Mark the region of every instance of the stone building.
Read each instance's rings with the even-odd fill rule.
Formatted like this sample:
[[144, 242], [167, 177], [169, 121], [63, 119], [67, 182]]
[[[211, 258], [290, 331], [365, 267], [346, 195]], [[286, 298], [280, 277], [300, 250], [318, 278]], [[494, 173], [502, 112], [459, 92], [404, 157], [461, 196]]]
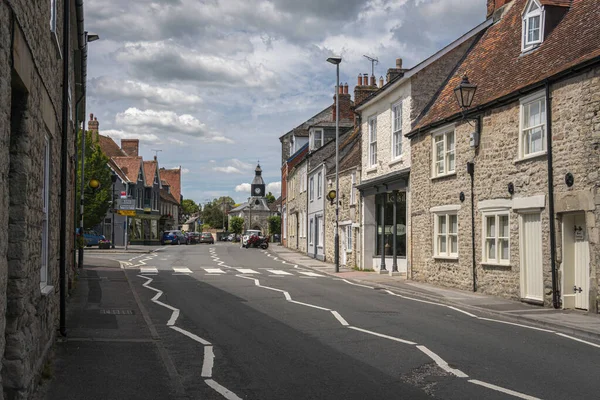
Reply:
[[[484, 33], [441, 89], [411, 132], [412, 162], [411, 172], [413, 245], [412, 279], [550, 306], [598, 311], [600, 268], [600, 96], [600, 25], [588, 17], [600, 14], [600, 4], [597, 0], [563, 1], [533, 0], [488, 0], [488, 18], [494, 22]], [[461, 110], [454, 93], [464, 75], [477, 87], [472, 105]]]
[[[339, 157], [339, 193], [338, 197], [339, 205], [339, 216], [338, 221], [340, 265], [350, 268], [357, 268], [360, 264], [360, 244], [357, 240], [360, 236], [360, 194], [355, 186], [360, 183], [361, 153], [361, 140], [360, 129], [358, 125], [352, 133], [340, 142]], [[335, 262], [335, 224], [336, 220], [335, 207], [335, 202], [327, 202], [325, 210], [325, 259]], [[335, 156], [328, 158], [327, 191], [335, 189]]]
[[286, 161], [286, 166], [288, 170], [286, 174], [287, 182], [286, 181], [287, 191], [286, 212], [285, 216], [286, 224], [286, 232], [287, 238], [286, 243], [286, 247], [303, 252], [307, 251], [307, 168], [308, 163], [306, 157], [308, 153], [308, 142]]
[[179, 220], [182, 196], [181, 195], [181, 167], [177, 168], [171, 169], [160, 168], [160, 176], [162, 180], [162, 186], [160, 190], [161, 201], [160, 205], [161, 213], [160, 211], [161, 217], [159, 224], [159, 233], [165, 230], [178, 229], [179, 227]]
[[[0, 1], [0, 211], [0, 325], [1, 385], [0, 399], [27, 399], [34, 390], [58, 333], [66, 334], [64, 302], [74, 275], [74, 213], [75, 159], [74, 154], [76, 129], [83, 114], [86, 64], [82, 5], [76, 6], [74, 1], [67, 13], [63, 8], [63, 2], [44, 2], [34, 5], [29, 0]], [[69, 33], [63, 29], [66, 14]], [[65, 80], [63, 76], [65, 62], [68, 69]]]
[[409, 266], [411, 246], [410, 241], [411, 194], [410, 187], [411, 150], [410, 141], [403, 136], [410, 131], [417, 118], [480, 34], [492, 21], [486, 21], [451, 43], [411, 69], [402, 69], [402, 59], [397, 60], [396, 67], [388, 70], [386, 84], [381, 77], [378, 88], [373, 75], [370, 82], [367, 75], [359, 76], [354, 99], [363, 99], [355, 108], [361, 114], [362, 132], [362, 161], [360, 190], [362, 198], [362, 229], [361, 245], [363, 256], [361, 268], [378, 270], [382, 273], [406, 274]]

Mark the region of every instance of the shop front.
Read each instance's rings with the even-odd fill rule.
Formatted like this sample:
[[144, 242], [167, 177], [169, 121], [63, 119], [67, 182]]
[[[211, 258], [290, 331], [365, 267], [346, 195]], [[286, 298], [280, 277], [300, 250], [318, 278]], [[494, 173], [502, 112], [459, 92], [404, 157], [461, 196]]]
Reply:
[[139, 213], [135, 216], [130, 218], [129, 234], [130, 240], [130, 244], [135, 245], [160, 245], [159, 226], [159, 222], [161, 217], [159, 213], [153, 214], [147, 214]]

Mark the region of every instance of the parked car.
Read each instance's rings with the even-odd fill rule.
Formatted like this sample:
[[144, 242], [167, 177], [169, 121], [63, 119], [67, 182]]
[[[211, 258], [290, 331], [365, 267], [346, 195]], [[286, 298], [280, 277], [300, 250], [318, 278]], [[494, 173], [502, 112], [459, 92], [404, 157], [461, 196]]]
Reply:
[[106, 241], [106, 239], [104, 235], [99, 234], [96, 232], [92, 230], [87, 230], [85, 231], [84, 232], [84, 236], [85, 246], [88, 247], [99, 245], [100, 241]]
[[260, 236], [261, 232], [260, 230], [246, 230], [242, 238], [242, 246], [246, 246], [248, 240], [251, 235], [256, 235]]
[[201, 234], [198, 232], [188, 232], [190, 233], [186, 233], [188, 240], [190, 244], [196, 244], [200, 243], [200, 238]]
[[234, 240], [236, 236], [236, 235], [232, 233], [233, 234], [229, 234], [227, 238], [227, 241], [234, 241]]
[[201, 234], [199, 239], [199, 243], [205, 243], [214, 244], [214, 239], [211, 233], [207, 232], [205, 232]]
[[179, 230], [172, 230], [163, 232], [161, 239], [161, 245], [168, 244], [176, 245], [185, 244], [189, 244], [188, 238], [184, 233]]

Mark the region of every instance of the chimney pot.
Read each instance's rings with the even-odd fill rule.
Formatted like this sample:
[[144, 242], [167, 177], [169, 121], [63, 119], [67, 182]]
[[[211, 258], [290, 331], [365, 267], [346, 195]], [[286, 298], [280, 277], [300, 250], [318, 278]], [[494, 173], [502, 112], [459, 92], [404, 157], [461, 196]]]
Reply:
[[371, 75], [370, 84], [371, 86], [375, 86], [377, 85], [376, 83], [376, 79], [374, 75], [373, 74]]
[[362, 86], [363, 84], [363, 79], [362, 74], [359, 73], [358, 78], [357, 86]]
[[402, 58], [397, 58], [396, 61], [396, 68], [398, 69], [402, 69], [402, 62], [403, 62]]
[[348, 94], [348, 83], [346, 82], [343, 87], [343, 94]]
[[90, 120], [93, 120], [94, 118], [94, 117], [93, 113], [90, 113]]
[[343, 84], [340, 84], [338, 88], [338, 92], [339, 94], [343, 94]]
[[368, 86], [369, 84], [369, 77], [367, 73], [364, 73], [363, 76], [363, 84], [364, 86]]
[[384, 83], [384, 79], [382, 75], [379, 80], [379, 88], [383, 87]]

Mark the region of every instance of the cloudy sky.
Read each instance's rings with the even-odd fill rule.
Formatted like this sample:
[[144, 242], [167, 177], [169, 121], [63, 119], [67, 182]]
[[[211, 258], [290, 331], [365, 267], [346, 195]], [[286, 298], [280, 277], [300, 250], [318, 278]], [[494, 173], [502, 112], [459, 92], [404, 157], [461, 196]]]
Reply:
[[341, 82], [347, 82], [352, 92], [358, 74], [370, 72], [370, 63], [362, 55], [377, 57], [376, 76], [381, 76], [401, 57], [405, 68], [410, 68], [484, 20], [487, 0], [85, 0], [85, 30], [99, 34], [101, 40], [89, 44], [88, 75], [88, 113], [94, 113], [99, 120], [101, 133], [111, 136], [118, 143], [121, 138], [140, 138], [140, 155], [149, 160], [157, 149], [160, 165], [168, 168], [182, 166], [183, 196], [202, 203], [227, 194], [239, 202], [247, 198], [256, 163], [260, 160], [268, 190], [279, 196], [281, 152], [279, 137], [332, 103], [335, 84], [335, 67], [325, 61], [332, 54], [342, 54]]

